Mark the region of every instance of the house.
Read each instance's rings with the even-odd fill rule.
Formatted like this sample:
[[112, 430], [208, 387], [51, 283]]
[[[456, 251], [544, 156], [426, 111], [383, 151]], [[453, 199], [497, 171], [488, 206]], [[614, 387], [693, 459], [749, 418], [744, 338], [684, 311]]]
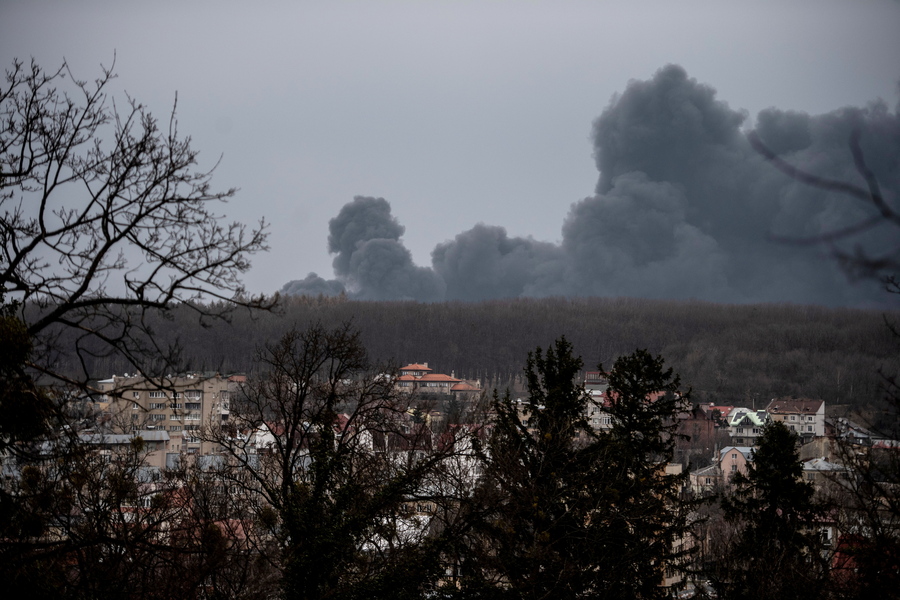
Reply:
[[736, 407], [729, 405], [717, 405], [711, 402], [709, 403], [702, 403], [697, 406], [708, 415], [711, 420], [723, 426], [726, 426], [726, 421], [729, 414]]
[[690, 475], [690, 484], [692, 493], [696, 496], [701, 497], [710, 495], [715, 493], [723, 487], [724, 479], [722, 471], [716, 463], [693, 472]]
[[719, 451], [718, 465], [723, 475], [725, 482], [729, 482], [734, 475], [739, 472], [746, 476], [748, 472], [748, 465], [752, 460], [752, 455], [753, 449], [746, 446], [729, 446]]
[[768, 420], [768, 415], [765, 410], [754, 410], [747, 408], [739, 407], [735, 407], [728, 414], [725, 421], [730, 436], [733, 442], [737, 446], [754, 446], [764, 427]]
[[773, 399], [766, 408], [770, 420], [783, 422], [788, 428], [802, 438], [821, 437], [825, 435], [825, 402], [821, 400], [789, 398], [781, 399]]
[[585, 374], [584, 387], [590, 396], [602, 396], [608, 387], [608, 382], [603, 372], [599, 371], [587, 371]]
[[845, 487], [848, 477], [848, 471], [844, 466], [821, 457], [807, 460], [803, 462], [803, 480], [812, 484], [817, 491], [826, 490], [835, 490]]
[[427, 393], [452, 394], [458, 397], [466, 397], [470, 395], [480, 395], [481, 389], [479, 382], [475, 381], [468, 381], [456, 378], [454, 372], [450, 375], [434, 373], [427, 363], [411, 363], [399, 369], [399, 375], [396, 379], [395, 383], [398, 390], [404, 393], [421, 392]]

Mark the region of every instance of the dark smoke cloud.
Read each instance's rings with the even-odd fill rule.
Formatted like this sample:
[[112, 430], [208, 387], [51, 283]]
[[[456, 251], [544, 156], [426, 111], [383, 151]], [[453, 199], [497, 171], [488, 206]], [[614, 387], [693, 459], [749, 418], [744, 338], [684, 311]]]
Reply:
[[504, 228], [479, 224], [469, 230], [459, 234], [452, 240], [438, 245], [432, 253], [432, 261], [435, 271], [446, 281], [448, 299], [477, 300], [539, 295], [536, 285], [545, 288], [546, 273], [551, 265], [563, 266], [563, 255], [559, 246], [526, 238], [509, 238]]
[[338, 296], [345, 291], [344, 285], [340, 282], [335, 280], [326, 280], [315, 273], [310, 273], [307, 277], [302, 280], [297, 280], [286, 283], [280, 290], [282, 294], [314, 296], [320, 295], [329, 297]]
[[[285, 292], [346, 289], [351, 296], [366, 299], [469, 300], [529, 296], [633, 296], [663, 298], [695, 298], [726, 302], [783, 301], [832, 305], [883, 305], [892, 301], [872, 278], [851, 283], [832, 256], [834, 250], [892, 256], [897, 261], [900, 247], [896, 226], [880, 226], [833, 245], [784, 243], [770, 238], [817, 238], [878, 214], [870, 204], [801, 184], [780, 173], [752, 149], [742, 129], [749, 117], [716, 98], [715, 90], [688, 77], [682, 67], [671, 65], [659, 70], [651, 80], [630, 82], [593, 123], [594, 158], [600, 173], [595, 194], [571, 205], [563, 221], [560, 245], [507, 235], [505, 228], [480, 224], [437, 246], [432, 253], [432, 268], [416, 267], [400, 239], [404, 231], [383, 198], [356, 197], [330, 223], [329, 249], [334, 255], [336, 281], [326, 282], [312, 274], [303, 281], [286, 283]], [[865, 108], [847, 108], [817, 116], [771, 108], [758, 114], [754, 129], [765, 144], [795, 166], [827, 177], [865, 185], [853, 164], [848, 144], [851, 133], [858, 130], [868, 165], [878, 178], [886, 201], [897, 208], [900, 194], [900, 116], [880, 101]]]
[[427, 301], [437, 301], [444, 298], [445, 283], [432, 269], [414, 266], [410, 253], [399, 240], [405, 229], [392, 215], [389, 203], [382, 198], [357, 196], [342, 208], [337, 217], [330, 221], [328, 243], [330, 252], [336, 254], [333, 264], [337, 280], [326, 281], [312, 273], [303, 280], [288, 282], [282, 289], [283, 293], [318, 295], [336, 295], [346, 290], [353, 297], [366, 300], [384, 300], [403, 299]]
[[329, 224], [330, 234], [328, 238], [328, 252], [337, 254], [333, 261], [335, 274], [340, 277], [349, 275], [352, 257], [362, 243], [372, 240], [381, 239], [398, 241], [406, 229], [392, 216], [389, 203], [383, 198], [356, 196], [353, 201], [345, 205], [338, 214]]

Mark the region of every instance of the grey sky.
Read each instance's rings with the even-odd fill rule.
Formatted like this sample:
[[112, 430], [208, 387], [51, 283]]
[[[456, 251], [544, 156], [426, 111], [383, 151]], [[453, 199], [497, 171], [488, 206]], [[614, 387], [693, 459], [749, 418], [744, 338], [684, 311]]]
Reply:
[[531, 236], [540, 242], [562, 243], [562, 228], [572, 205], [595, 193], [599, 175], [593, 156], [592, 123], [631, 79], [648, 80], [669, 62], [683, 66], [689, 77], [713, 87], [731, 109], [749, 111], [743, 126], [753, 125], [758, 111], [770, 107], [820, 114], [846, 105], [863, 106], [879, 97], [895, 107], [900, 69], [900, 2], [840, 2], [386, 2], [162, 2], [5, 2], [0, 7], [0, 61], [33, 56], [49, 69], [65, 57], [78, 77], [91, 78], [116, 55], [117, 86], [163, 115], [177, 93], [180, 130], [192, 137], [207, 167], [224, 155], [215, 179], [219, 187], [239, 186], [241, 192], [225, 209], [231, 218], [250, 221], [263, 216], [271, 222], [271, 253], [257, 257], [245, 283], [255, 292], [271, 292], [314, 271], [329, 280], [334, 274], [328, 248], [329, 223], [354, 196], [382, 197], [390, 203], [392, 215], [406, 228], [401, 239], [415, 266], [430, 267], [432, 249], [481, 223], [505, 228], [510, 237]]

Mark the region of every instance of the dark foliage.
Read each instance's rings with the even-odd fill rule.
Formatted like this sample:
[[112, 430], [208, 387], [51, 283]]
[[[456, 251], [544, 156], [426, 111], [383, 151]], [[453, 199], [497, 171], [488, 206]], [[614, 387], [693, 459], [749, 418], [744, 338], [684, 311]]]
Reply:
[[526, 370], [528, 398], [518, 403], [509, 396], [495, 398], [496, 421], [483, 457], [485, 463], [483, 483], [474, 500], [478, 510], [468, 564], [463, 563], [463, 590], [476, 597], [543, 598], [661, 598], [670, 593], [662, 587], [667, 570], [676, 569], [681, 553], [676, 544], [687, 529], [679, 493], [683, 477], [665, 472], [675, 446], [671, 433], [674, 417], [683, 400], [678, 395], [678, 379], [662, 366], [662, 361], [641, 350], [616, 362], [610, 374], [612, 430], [595, 432], [588, 424], [585, 411], [591, 401], [575, 378], [583, 364], [564, 337], [551, 347], [529, 354]]
[[805, 598], [814, 599], [823, 597], [827, 588], [827, 560], [818, 530], [823, 526], [824, 509], [813, 498], [813, 485], [802, 480], [802, 467], [798, 455], [796, 435], [781, 422], [775, 421], [764, 428], [746, 475], [737, 472], [732, 479], [733, 488], [721, 501], [724, 518], [732, 528], [717, 541], [723, 553], [714, 559], [710, 571], [711, 579], [721, 598], [728, 600], [751, 599]]

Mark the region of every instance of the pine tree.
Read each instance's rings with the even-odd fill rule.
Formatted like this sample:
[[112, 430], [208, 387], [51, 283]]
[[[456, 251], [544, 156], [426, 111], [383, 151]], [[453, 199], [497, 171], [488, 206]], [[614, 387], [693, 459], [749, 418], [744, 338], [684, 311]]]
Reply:
[[553, 598], [584, 598], [588, 597], [649, 598], [664, 597], [663, 572], [678, 557], [673, 545], [684, 528], [677, 492], [682, 479], [665, 473], [665, 465], [671, 457], [675, 443], [670, 431], [680, 399], [675, 395], [679, 381], [662, 368], [663, 361], [642, 351], [618, 360], [609, 375], [613, 401], [607, 408], [615, 424], [610, 431], [594, 431], [585, 418], [591, 399], [576, 381], [583, 364], [563, 337], [545, 352], [530, 352], [525, 370], [529, 397], [521, 402], [495, 395], [496, 421], [483, 457], [485, 461], [484, 483], [476, 495], [482, 522], [475, 524], [476, 540], [463, 589], [479, 597]]
[[799, 459], [796, 435], [782, 423], [775, 421], [764, 428], [746, 475], [739, 472], [732, 479], [733, 491], [721, 500], [724, 516], [736, 528], [735, 535], [728, 541], [722, 558], [713, 564], [711, 580], [722, 598], [730, 599], [821, 598], [824, 592], [827, 573], [817, 526], [823, 509], [814, 501], [812, 485], [802, 480], [802, 465]]

